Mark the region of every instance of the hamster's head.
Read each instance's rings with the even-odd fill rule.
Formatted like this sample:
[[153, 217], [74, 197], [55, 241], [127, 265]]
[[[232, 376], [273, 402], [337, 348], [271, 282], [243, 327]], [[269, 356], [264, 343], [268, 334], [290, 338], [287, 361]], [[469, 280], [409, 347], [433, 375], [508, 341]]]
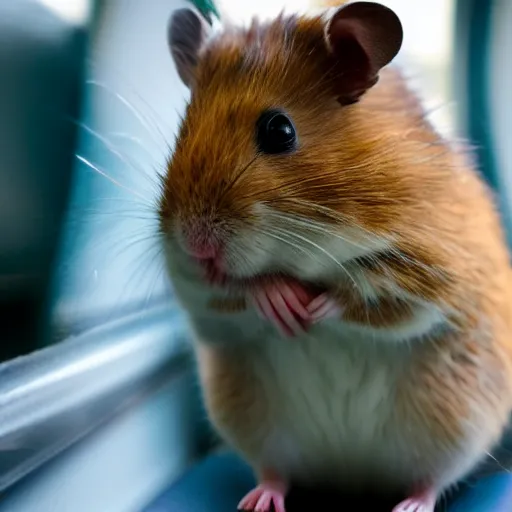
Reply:
[[363, 231], [371, 231], [378, 219], [380, 229], [391, 219], [396, 195], [405, 195], [404, 189], [386, 194], [393, 179], [393, 154], [388, 150], [379, 161], [379, 153], [384, 147], [379, 133], [366, 134], [359, 122], [366, 92], [376, 84], [381, 69], [395, 57], [402, 43], [402, 26], [395, 13], [381, 4], [357, 1], [316, 17], [281, 16], [268, 23], [253, 22], [248, 28], [227, 27], [214, 35], [204, 20], [192, 10], [184, 9], [175, 12], [169, 25], [169, 45], [180, 77], [192, 92], [165, 179], [160, 208], [161, 226], [170, 246], [198, 263], [213, 263], [218, 270], [233, 278], [245, 279], [268, 273], [281, 272], [300, 278], [332, 276], [344, 262], [370, 250], [367, 243], [355, 240]]

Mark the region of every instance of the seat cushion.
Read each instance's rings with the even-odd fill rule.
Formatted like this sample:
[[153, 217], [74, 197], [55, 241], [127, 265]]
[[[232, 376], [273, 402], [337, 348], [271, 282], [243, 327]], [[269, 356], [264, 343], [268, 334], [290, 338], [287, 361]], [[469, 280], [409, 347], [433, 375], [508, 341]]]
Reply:
[[251, 469], [238, 458], [232, 454], [216, 454], [210, 456], [189, 470], [181, 479], [162, 493], [144, 512], [213, 512], [236, 511], [238, 503], [243, 495], [254, 485], [254, 481]]
[[[195, 466], [178, 481], [162, 493], [144, 512], [235, 512], [239, 501], [255, 483], [250, 468], [234, 455], [229, 453], [212, 455]], [[443, 500], [439, 508], [444, 511], [453, 512], [510, 512], [512, 508], [512, 474], [498, 474], [481, 479], [470, 487], [462, 489], [448, 501]], [[291, 512], [332, 509], [333, 499], [340, 504], [336, 509], [343, 510], [343, 501], [354, 503], [353, 498], [336, 497], [295, 491], [287, 503], [287, 510]], [[394, 504], [378, 502], [367, 497], [359, 500], [361, 508], [371, 506], [374, 512], [389, 512]]]

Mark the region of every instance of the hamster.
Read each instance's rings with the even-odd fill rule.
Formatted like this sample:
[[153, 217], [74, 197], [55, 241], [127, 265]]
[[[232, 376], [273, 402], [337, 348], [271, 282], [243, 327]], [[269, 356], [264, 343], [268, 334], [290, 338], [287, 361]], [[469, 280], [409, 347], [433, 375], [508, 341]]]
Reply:
[[285, 512], [285, 496], [291, 485], [330, 486], [341, 489], [391, 491], [403, 497], [393, 512], [432, 512], [440, 495], [485, 460], [505, 429], [512, 406], [511, 266], [503, 232], [493, 199], [467, 155], [443, 140], [426, 120], [420, 103], [398, 71], [389, 65], [402, 46], [402, 24], [393, 10], [376, 3], [354, 2], [312, 17], [283, 15], [263, 24], [255, 20], [248, 28], [226, 27], [215, 33], [193, 9], [176, 10], [169, 25], [169, 46], [180, 76], [192, 93], [162, 188], [159, 211], [168, 271], [177, 297], [190, 322], [206, 406], [218, 433], [252, 465], [259, 483], [238, 505], [243, 510]]

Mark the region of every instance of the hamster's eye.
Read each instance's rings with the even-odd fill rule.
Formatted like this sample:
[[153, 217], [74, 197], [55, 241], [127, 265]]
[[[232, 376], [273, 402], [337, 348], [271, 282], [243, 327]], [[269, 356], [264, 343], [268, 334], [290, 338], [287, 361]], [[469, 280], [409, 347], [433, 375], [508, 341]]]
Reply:
[[257, 125], [257, 144], [260, 151], [269, 154], [276, 154], [290, 152], [296, 149], [297, 143], [297, 137], [295, 128], [293, 122], [286, 114], [281, 111], [275, 110], [264, 111], [258, 120]]

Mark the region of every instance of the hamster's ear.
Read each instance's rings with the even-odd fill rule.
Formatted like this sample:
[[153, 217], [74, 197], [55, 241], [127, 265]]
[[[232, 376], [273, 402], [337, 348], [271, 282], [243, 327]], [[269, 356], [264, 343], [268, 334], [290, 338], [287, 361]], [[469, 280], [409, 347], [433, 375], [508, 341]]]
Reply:
[[336, 84], [336, 92], [341, 103], [352, 103], [358, 100], [360, 96], [377, 82], [379, 71], [393, 59], [401, 48], [403, 37], [402, 25], [397, 15], [389, 8], [375, 2], [355, 2], [343, 6], [336, 10], [327, 21], [325, 28], [325, 38], [329, 49], [335, 58], [337, 75]]
[[184, 84], [190, 87], [193, 83], [199, 52], [207, 38], [211, 29], [207, 22], [203, 19], [201, 15], [189, 8], [181, 8], [173, 12], [168, 24], [168, 44], [179, 75]]

